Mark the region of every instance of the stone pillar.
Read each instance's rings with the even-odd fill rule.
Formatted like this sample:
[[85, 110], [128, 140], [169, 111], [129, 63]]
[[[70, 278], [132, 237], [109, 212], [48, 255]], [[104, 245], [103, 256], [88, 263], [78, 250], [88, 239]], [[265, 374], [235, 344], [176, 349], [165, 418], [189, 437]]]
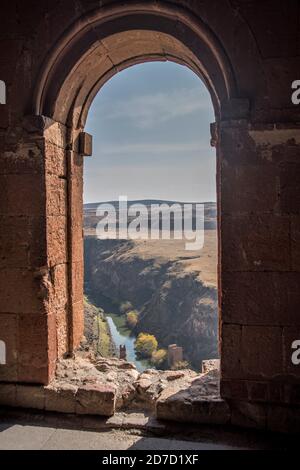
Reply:
[[175, 344], [171, 345], [169, 345], [168, 350], [168, 363], [171, 368], [179, 362], [182, 362], [183, 360], [183, 348], [181, 347], [179, 347]]
[[66, 151], [67, 143], [67, 129], [62, 125], [47, 118], [36, 116], [25, 119], [22, 127], [15, 129], [12, 135], [7, 132], [0, 137], [0, 185], [3, 190], [3, 195], [0, 200], [1, 237], [0, 244], [0, 288], [1, 300], [0, 323], [0, 340], [6, 344], [6, 364], [0, 366], [0, 380], [10, 382], [48, 383], [54, 374], [57, 358], [72, 352], [79, 344], [83, 330], [83, 273], [82, 224], [82, 157], [73, 152], [70, 156]]
[[[300, 318], [299, 314], [300, 290], [300, 198], [299, 194], [300, 176], [300, 130], [279, 125], [249, 126], [245, 121], [221, 123], [219, 156], [221, 197], [220, 224], [221, 323], [221, 396], [231, 399], [279, 404], [299, 404], [299, 391], [300, 368], [292, 364], [292, 342], [300, 337]], [[265, 426], [266, 412], [263, 408], [260, 425]]]

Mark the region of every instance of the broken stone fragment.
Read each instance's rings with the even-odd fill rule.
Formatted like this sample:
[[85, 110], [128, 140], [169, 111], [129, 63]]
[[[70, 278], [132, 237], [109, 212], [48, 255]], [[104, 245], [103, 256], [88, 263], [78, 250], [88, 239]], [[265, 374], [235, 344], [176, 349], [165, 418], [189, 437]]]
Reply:
[[220, 360], [218, 359], [212, 359], [210, 360], [206, 360], [202, 361], [202, 373], [205, 374], [210, 371], [215, 370], [219, 371], [220, 369]]

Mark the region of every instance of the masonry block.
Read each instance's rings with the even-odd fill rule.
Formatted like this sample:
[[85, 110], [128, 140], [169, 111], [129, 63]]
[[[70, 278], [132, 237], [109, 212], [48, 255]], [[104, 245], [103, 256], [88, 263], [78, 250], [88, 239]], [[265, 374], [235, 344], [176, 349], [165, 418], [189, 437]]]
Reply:
[[231, 424], [241, 427], [259, 429], [266, 429], [267, 423], [267, 406], [244, 402], [231, 402]]
[[19, 341], [18, 372], [19, 382], [29, 383], [47, 384], [49, 376], [48, 365], [49, 356], [48, 353], [48, 317], [44, 314], [37, 314], [33, 315], [27, 314], [19, 315]]
[[270, 379], [283, 374], [282, 332], [282, 328], [266, 327], [244, 326], [242, 328], [241, 345], [241, 353], [240, 358], [242, 374], [242, 378], [257, 378]]
[[298, 307], [300, 303], [300, 292], [299, 288], [300, 278], [299, 273], [249, 272], [227, 273], [225, 272], [222, 279], [222, 295], [221, 302], [222, 318], [224, 322], [244, 325], [254, 325], [293, 326], [300, 325], [300, 316], [298, 313]]
[[1, 229], [0, 236], [0, 268], [15, 268], [34, 269], [38, 266], [46, 265], [46, 247], [45, 226], [44, 219], [39, 217], [19, 216], [0, 216], [0, 225]]
[[116, 396], [116, 389], [107, 385], [103, 386], [97, 385], [88, 385], [78, 389], [76, 397], [77, 404], [76, 405], [76, 414], [93, 414], [103, 416], [112, 416], [115, 410]]
[[284, 217], [268, 215], [261, 216], [257, 215], [241, 216], [234, 216], [230, 217], [224, 215], [221, 219], [222, 243], [221, 249], [222, 257], [222, 271], [290, 271], [290, 222], [288, 217]]
[[3, 406], [7, 406], [12, 407], [16, 406], [16, 385], [14, 384], [10, 384], [0, 383], [0, 405]]
[[4, 269], [0, 270], [0, 293], [1, 301], [0, 308], [2, 312], [24, 313], [23, 314], [27, 313], [40, 312], [44, 311], [44, 306], [40, 296], [40, 287], [32, 271], [23, 269], [15, 269]]
[[47, 175], [53, 175], [57, 177], [65, 178], [67, 175], [67, 161], [66, 152], [65, 148], [60, 147], [46, 140], [44, 144], [45, 156], [45, 168]]
[[48, 252], [48, 262], [50, 266], [54, 266], [58, 264], [64, 264], [68, 261], [67, 240], [67, 218], [64, 216], [48, 216], [47, 219], [47, 230]]
[[34, 386], [26, 385], [19, 385], [19, 383], [16, 387], [16, 407], [26, 408], [39, 410], [43, 410], [45, 407], [45, 392], [43, 387]]
[[67, 384], [58, 386], [52, 385], [45, 387], [45, 410], [50, 411], [65, 413], [75, 413], [76, 409], [76, 399], [77, 387], [70, 384]]
[[300, 166], [299, 162], [297, 163], [287, 163], [281, 167], [280, 180], [280, 187], [281, 209], [283, 213], [290, 214], [295, 214], [300, 215], [300, 196], [299, 192], [300, 182]]
[[255, 213], [255, 214], [272, 212], [278, 210], [279, 202], [279, 173], [275, 165], [242, 165], [230, 166], [224, 161], [221, 173], [221, 184], [222, 188], [221, 207], [221, 213], [224, 214]]
[[240, 379], [242, 376], [241, 361], [242, 327], [237, 325], [231, 325], [223, 324], [221, 330], [221, 375], [222, 379]]

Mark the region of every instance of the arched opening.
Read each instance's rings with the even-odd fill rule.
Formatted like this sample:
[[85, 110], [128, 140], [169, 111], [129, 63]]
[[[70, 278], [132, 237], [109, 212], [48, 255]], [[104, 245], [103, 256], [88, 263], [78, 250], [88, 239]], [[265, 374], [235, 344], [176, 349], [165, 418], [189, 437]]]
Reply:
[[[85, 292], [87, 296], [85, 308], [85, 349], [101, 356], [117, 356], [132, 362], [142, 371], [148, 368], [167, 369], [193, 369], [200, 373], [202, 360], [219, 359], [218, 329], [217, 256], [216, 157], [210, 142], [210, 124], [214, 119], [213, 105], [206, 87], [192, 71], [177, 64], [156, 62], [132, 67], [113, 77], [100, 91], [90, 109], [86, 129], [94, 138], [93, 159], [85, 158], [84, 167]], [[118, 230], [119, 197], [126, 195], [129, 216], [121, 235]], [[105, 223], [104, 212], [109, 206], [116, 210], [116, 220], [104, 233]], [[157, 210], [166, 220], [157, 227]], [[187, 232], [189, 225], [193, 231], [192, 238]], [[90, 303], [101, 309], [96, 311]], [[122, 347], [126, 346], [127, 356]]]
[[[46, 196], [51, 202], [52, 188], [56, 188], [58, 195], [47, 215], [47, 250], [49, 274], [40, 273], [41, 290], [45, 284], [45, 276], [50, 276], [54, 288], [50, 290], [50, 305], [60, 305], [49, 318], [48, 332], [51, 328], [49, 340], [54, 345], [51, 349], [51, 372], [53, 375], [56, 359], [66, 354], [71, 354], [79, 347], [83, 334], [83, 236], [82, 231], [83, 155], [89, 153], [86, 136], [83, 132], [89, 108], [98, 91], [115, 74], [133, 65], [156, 61], [171, 61], [188, 67], [198, 75], [208, 88], [214, 108], [216, 123], [211, 126], [212, 144], [217, 147], [217, 200], [220, 208], [220, 171], [219, 124], [222, 119], [242, 119], [248, 115], [248, 101], [239, 99], [235, 77], [229, 60], [218, 40], [207, 26], [184, 9], [161, 5], [157, 2], [147, 2], [147, 5], [136, 4], [124, 7], [116, 6], [101, 9], [84, 17], [64, 34], [54, 50], [50, 51], [39, 77], [33, 100], [33, 110], [42, 122], [38, 126], [42, 131], [45, 144]], [[221, 285], [221, 249], [218, 254], [219, 289]], [[63, 286], [67, 299], [61, 297], [55, 284]], [[219, 217], [218, 224], [219, 243], [221, 226]], [[222, 324], [219, 332], [222, 338]]]

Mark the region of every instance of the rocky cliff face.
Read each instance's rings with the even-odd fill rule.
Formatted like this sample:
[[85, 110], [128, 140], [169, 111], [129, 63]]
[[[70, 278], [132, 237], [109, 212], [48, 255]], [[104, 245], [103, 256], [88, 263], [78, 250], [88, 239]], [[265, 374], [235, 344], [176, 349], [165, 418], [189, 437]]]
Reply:
[[201, 265], [198, 260], [188, 258], [187, 254], [179, 256], [181, 250], [176, 250], [176, 256], [167, 253], [167, 244], [160, 254], [154, 252], [146, 242], [120, 241], [113, 240], [101, 241], [91, 237], [85, 237], [85, 280], [86, 288], [99, 305], [105, 307], [105, 303], [113, 303], [117, 304], [129, 300], [140, 313], [136, 333], [143, 331], [155, 335], [161, 347], [168, 347], [169, 344], [176, 343], [184, 348], [185, 357], [198, 371], [201, 365], [201, 361], [213, 357], [218, 357], [218, 332], [217, 289], [213, 282], [205, 282], [205, 276], [201, 275]]

